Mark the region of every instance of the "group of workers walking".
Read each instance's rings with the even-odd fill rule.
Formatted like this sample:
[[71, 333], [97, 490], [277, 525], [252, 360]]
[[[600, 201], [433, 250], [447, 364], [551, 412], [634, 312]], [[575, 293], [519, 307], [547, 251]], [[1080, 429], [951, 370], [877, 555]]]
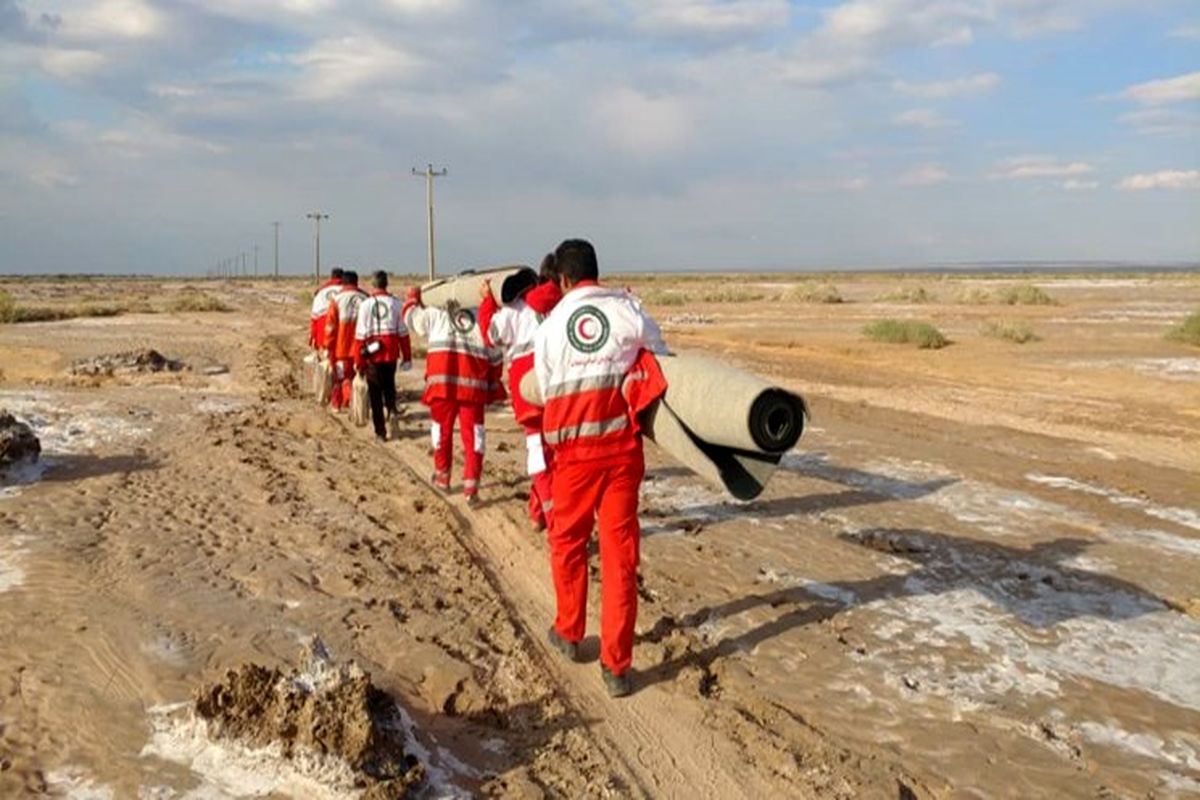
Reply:
[[[349, 403], [351, 380], [361, 372], [368, 382], [376, 437], [386, 441], [386, 418], [396, 414], [395, 372], [411, 366], [410, 330], [427, 342], [423, 403], [430, 409], [435, 488], [450, 489], [453, 433], [456, 421], [464, 450], [463, 491], [469, 506], [477, 505], [485, 448], [485, 407], [509, 397], [525, 436], [527, 468], [531, 481], [528, 515], [535, 530], [546, 530], [558, 612], [547, 636], [554, 649], [576, 662], [586, 626], [589, 543], [594, 527], [598, 532], [601, 571], [600, 658], [603, 682], [612, 697], [631, 692], [630, 671], [636, 615], [640, 532], [637, 497], [645, 469], [639, 415], [664, 394], [666, 385], [654, 355], [668, 352], [658, 327], [629, 291], [601, 286], [596, 251], [588, 241], [571, 238], [545, 257], [537, 274], [527, 268], [506, 280], [499, 303], [486, 280], [481, 287], [478, 314], [469, 308], [425, 306], [419, 287], [409, 288], [403, 303], [387, 292], [387, 273], [375, 273], [371, 295], [360, 291], [356, 273], [335, 270], [313, 298], [310, 344], [326, 353], [335, 379], [330, 405], [339, 410]], [[522, 381], [532, 372], [541, 402], [534, 402], [522, 394]], [[508, 362], [507, 391], [501, 377], [504, 362]]]

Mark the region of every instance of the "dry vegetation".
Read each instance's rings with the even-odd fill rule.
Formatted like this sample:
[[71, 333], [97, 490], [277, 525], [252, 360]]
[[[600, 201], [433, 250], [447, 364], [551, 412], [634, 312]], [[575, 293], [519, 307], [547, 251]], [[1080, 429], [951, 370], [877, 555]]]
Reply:
[[170, 310], [176, 312], [227, 312], [233, 309], [221, 300], [203, 292], [187, 291], [175, 299], [170, 306]]
[[1057, 301], [1044, 290], [1033, 284], [1026, 283], [989, 290], [978, 288], [966, 289], [957, 296], [958, 303], [981, 305], [1022, 305], [1045, 306], [1059, 305]]
[[1167, 334], [1168, 339], [1181, 342], [1195, 346], [1200, 346], [1200, 310], [1191, 314], [1187, 317]]
[[925, 304], [937, 301], [937, 296], [922, 286], [902, 287], [880, 295], [875, 299], [880, 302], [886, 302], [916, 304]]
[[792, 287], [785, 295], [785, 299], [796, 302], [824, 304], [837, 304], [845, 301], [836, 286], [832, 284], [819, 284], [805, 282]]
[[939, 349], [948, 345], [949, 341], [937, 328], [928, 323], [909, 320], [883, 319], [868, 324], [863, 330], [864, 335], [873, 341], [897, 344], [911, 344], [921, 349]]
[[1000, 320], [986, 322], [981, 329], [981, 334], [987, 337], [1000, 339], [1018, 344], [1023, 344], [1038, 341], [1042, 338], [1036, 334], [1028, 323], [1020, 320]]

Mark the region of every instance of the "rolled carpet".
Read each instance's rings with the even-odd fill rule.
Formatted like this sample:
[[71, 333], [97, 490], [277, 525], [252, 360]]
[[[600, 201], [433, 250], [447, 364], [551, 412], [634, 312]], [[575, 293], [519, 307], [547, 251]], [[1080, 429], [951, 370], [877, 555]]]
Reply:
[[425, 305], [443, 307], [452, 302], [460, 306], [470, 308], [479, 306], [479, 284], [486, 280], [491, 280], [492, 293], [498, 303], [502, 303], [502, 290], [504, 281], [526, 267], [515, 265], [464, 271], [457, 275], [436, 280], [421, 287], [422, 299]]
[[[673, 458], [703, 478], [742, 500], [751, 500], [762, 492], [784, 453], [793, 448], [802, 434], [808, 411], [804, 399], [761, 378], [708, 357], [684, 354], [658, 358], [669, 386], [663, 399], [645, 412], [642, 421], [646, 435]], [[542, 402], [535, 374], [530, 371], [521, 382], [520, 391], [525, 400], [540, 406]]]

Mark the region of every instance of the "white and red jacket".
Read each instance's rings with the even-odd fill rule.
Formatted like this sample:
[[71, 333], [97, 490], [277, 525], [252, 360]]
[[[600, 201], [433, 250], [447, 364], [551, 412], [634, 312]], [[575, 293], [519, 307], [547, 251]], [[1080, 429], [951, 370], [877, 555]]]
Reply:
[[479, 322], [484, 341], [490, 346], [501, 348], [509, 364], [509, 390], [515, 416], [519, 423], [535, 423], [543, 411], [524, 400], [520, 393], [520, 381], [533, 367], [534, 335], [544, 319], [563, 296], [556, 283], [546, 282], [528, 291], [523, 297], [500, 307], [490, 294], [482, 300], [479, 312]]
[[465, 404], [486, 404], [503, 400], [507, 394], [500, 381], [504, 358], [498, 349], [488, 347], [484, 341], [477, 320], [477, 312], [468, 308], [457, 308], [453, 312], [437, 307], [424, 307], [413, 297], [404, 303], [403, 318], [409, 330], [427, 339], [425, 379], [426, 385], [421, 401], [427, 405], [434, 400], [449, 400]]
[[[402, 317], [401, 301], [386, 291], [376, 289], [358, 306], [355, 333], [355, 358], [361, 362], [382, 363], [401, 361], [405, 364], [412, 363], [411, 340]], [[362, 356], [363, 347], [379, 342], [379, 348], [373, 353]]]
[[554, 451], [556, 460], [575, 461], [610, 457], [637, 450], [641, 445], [635, 414], [663, 393], [666, 387], [655, 361], [644, 353], [667, 354], [667, 348], [657, 324], [646, 314], [640, 302], [624, 290], [605, 288], [590, 280], [572, 287], [534, 334], [534, 371], [544, 400], [543, 437]]
[[325, 345], [331, 360], [352, 360], [356, 357], [355, 338], [358, 308], [367, 295], [356, 286], [343, 285], [338, 293], [334, 295], [327, 311], [325, 327]]
[[322, 350], [326, 348], [325, 330], [326, 318], [332, 298], [341, 290], [343, 284], [338, 280], [331, 279], [316, 290], [314, 294], [311, 306], [310, 325], [310, 346]]

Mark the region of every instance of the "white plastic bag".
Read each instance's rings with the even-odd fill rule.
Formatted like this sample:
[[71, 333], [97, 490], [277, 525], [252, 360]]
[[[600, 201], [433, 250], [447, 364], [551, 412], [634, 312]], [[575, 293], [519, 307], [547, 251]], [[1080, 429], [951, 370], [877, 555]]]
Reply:
[[356, 426], [361, 427], [366, 426], [370, 418], [370, 408], [367, 382], [363, 373], [358, 373], [352, 381], [351, 418]]
[[319, 358], [315, 366], [313, 390], [316, 401], [320, 405], [328, 405], [332, 394], [333, 378], [331, 366], [326, 358]]

